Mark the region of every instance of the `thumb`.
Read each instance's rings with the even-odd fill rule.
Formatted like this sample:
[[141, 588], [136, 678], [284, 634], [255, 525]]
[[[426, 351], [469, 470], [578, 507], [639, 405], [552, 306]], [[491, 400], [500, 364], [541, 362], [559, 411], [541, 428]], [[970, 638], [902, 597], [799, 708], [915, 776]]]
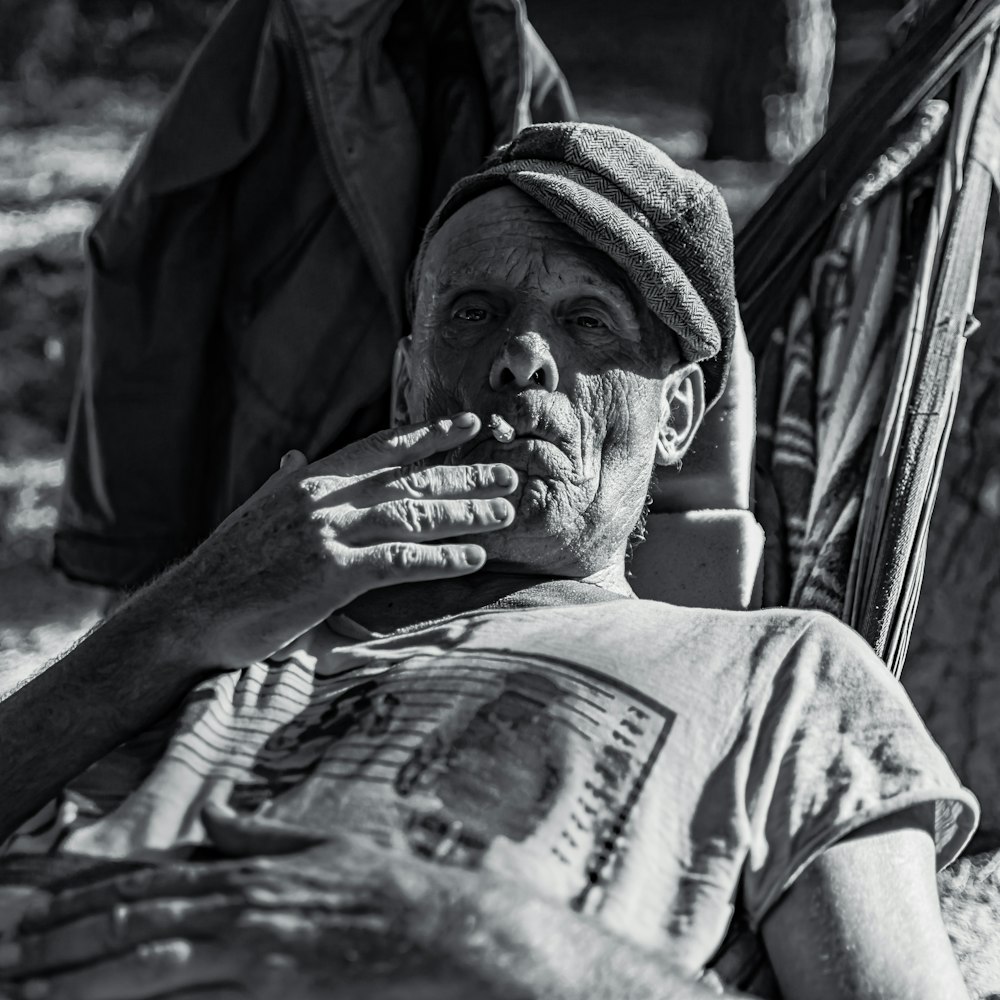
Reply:
[[209, 803], [204, 808], [201, 816], [204, 827], [212, 842], [222, 853], [232, 857], [286, 854], [304, 850], [324, 842], [329, 839], [316, 832], [307, 831], [272, 820], [240, 814], [218, 803]]
[[280, 460], [279, 467], [279, 471], [294, 471], [303, 467], [309, 463], [306, 456], [300, 451], [294, 449], [287, 452]]

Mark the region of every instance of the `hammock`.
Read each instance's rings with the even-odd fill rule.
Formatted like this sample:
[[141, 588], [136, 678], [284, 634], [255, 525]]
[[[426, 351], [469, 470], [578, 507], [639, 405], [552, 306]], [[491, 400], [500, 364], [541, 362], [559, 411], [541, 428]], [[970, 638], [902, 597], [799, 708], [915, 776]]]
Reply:
[[864, 85], [821, 141], [800, 161], [737, 237], [737, 289], [751, 350], [757, 363], [758, 417], [755, 514], [765, 530], [764, 604], [824, 609], [856, 628], [898, 676], [903, 665], [922, 579], [929, 523], [957, 400], [965, 340], [978, 326], [972, 315], [988, 206], [1000, 163], [1000, 77], [996, 44], [1000, 5], [994, 0], [937, 2], [891, 60]]

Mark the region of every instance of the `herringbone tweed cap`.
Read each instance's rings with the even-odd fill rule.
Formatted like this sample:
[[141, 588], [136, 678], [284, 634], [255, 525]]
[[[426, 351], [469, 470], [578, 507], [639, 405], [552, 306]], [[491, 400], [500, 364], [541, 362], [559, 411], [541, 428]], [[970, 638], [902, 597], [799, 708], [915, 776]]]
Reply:
[[732, 225], [719, 189], [694, 172], [680, 167], [661, 150], [633, 134], [609, 126], [572, 122], [531, 125], [487, 159], [482, 168], [454, 185], [428, 225], [417, 261], [418, 272], [429, 241], [448, 217], [477, 196], [508, 181], [532, 197], [575, 232], [609, 256], [625, 271], [653, 313], [675, 333], [685, 360], [701, 362], [705, 377], [707, 402], [714, 402], [725, 385], [735, 324], [735, 303]]

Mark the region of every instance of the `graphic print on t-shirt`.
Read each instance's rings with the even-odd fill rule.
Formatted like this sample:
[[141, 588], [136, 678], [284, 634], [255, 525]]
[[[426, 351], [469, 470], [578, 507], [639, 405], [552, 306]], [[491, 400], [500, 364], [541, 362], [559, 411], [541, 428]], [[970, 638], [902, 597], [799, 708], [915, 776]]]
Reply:
[[308, 708], [276, 732], [258, 754], [250, 779], [235, 788], [231, 804], [311, 828], [346, 829], [369, 836], [382, 847], [406, 849], [430, 860], [471, 868], [515, 868], [522, 876], [539, 879], [579, 910], [598, 911], [603, 892], [627, 846], [629, 818], [668, 736], [675, 714], [618, 681], [561, 660], [521, 653], [476, 651], [415, 656], [393, 664], [373, 663], [340, 674], [314, 696]]

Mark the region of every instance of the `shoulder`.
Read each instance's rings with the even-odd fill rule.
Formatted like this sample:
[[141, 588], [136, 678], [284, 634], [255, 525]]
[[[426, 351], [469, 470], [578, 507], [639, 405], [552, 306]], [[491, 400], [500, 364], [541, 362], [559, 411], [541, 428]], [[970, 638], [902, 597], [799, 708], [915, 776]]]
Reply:
[[903, 688], [870, 646], [854, 629], [825, 612], [813, 611], [802, 615], [784, 653], [780, 667], [780, 677], [774, 678], [778, 686], [795, 684], [806, 688], [813, 700], [829, 699], [833, 705], [844, 708], [860, 702], [869, 704], [877, 701], [909, 704]]
[[756, 921], [821, 851], [862, 827], [919, 805], [933, 804], [935, 842], [939, 866], [952, 860], [974, 831], [979, 812], [975, 799], [961, 784], [927, 730], [899, 681], [855, 631], [826, 614], [811, 615], [772, 671], [756, 679], [747, 713], [750, 762], [748, 769], [751, 808], [763, 835], [753, 846], [744, 886], [748, 910]]
[[653, 600], [639, 599], [632, 601], [608, 605], [609, 609], [619, 608], [633, 614], [674, 622], [680, 622], [709, 634], [713, 633], [744, 636], [768, 635], [776, 640], [793, 639], [807, 630], [817, 635], [833, 638], [847, 634], [864, 643], [851, 628], [828, 613], [818, 610], [776, 607], [753, 610], [730, 610], [707, 608], [686, 607]]
[[635, 611], [658, 622], [659, 649], [690, 664], [697, 664], [699, 673], [733, 695], [750, 730], [781, 724], [780, 720], [810, 720], [840, 731], [871, 715], [918, 721], [902, 687], [859, 633], [824, 611], [792, 609], [765, 609], [749, 612], [653, 606]]
[[639, 600], [622, 609], [621, 619], [631, 630], [638, 621], [646, 622], [670, 643], [690, 641], [707, 654], [717, 652], [724, 658], [744, 663], [755, 673], [792, 669], [804, 670], [818, 666], [824, 675], [834, 675], [838, 669], [885, 670], [882, 662], [858, 634], [842, 622], [823, 611], [781, 608], [740, 611], [681, 607], [653, 601]]
[[790, 713], [802, 719], [829, 726], [842, 733], [862, 719], [873, 717], [894, 718], [909, 725], [919, 725], [919, 721], [902, 686], [870, 646], [855, 630], [826, 612], [785, 610], [779, 612], [757, 612], [765, 638], [753, 665], [748, 700], [770, 714], [777, 713], [786, 717]]

